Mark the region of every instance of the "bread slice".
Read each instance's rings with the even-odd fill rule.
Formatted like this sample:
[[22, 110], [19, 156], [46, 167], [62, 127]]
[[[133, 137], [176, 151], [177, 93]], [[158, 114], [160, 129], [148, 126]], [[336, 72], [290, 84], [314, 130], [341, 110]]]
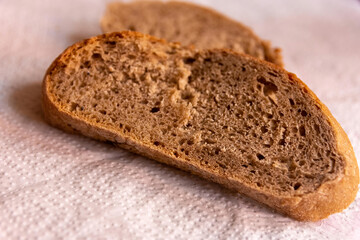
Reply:
[[68, 132], [77, 133], [103, 141], [110, 141], [119, 146], [134, 152], [193, 173], [241, 192], [293, 218], [300, 220], [319, 220], [344, 209], [354, 200], [359, 184], [358, 168], [354, 153], [346, 134], [327, 109], [307, 86], [294, 75], [272, 64], [254, 58], [225, 50], [195, 50], [134, 32], [121, 32], [101, 35], [75, 44], [64, 51], [50, 66], [45, 76], [43, 86], [43, 107], [45, 119], [52, 125]]
[[269, 41], [262, 41], [259, 37], [254, 34], [252, 30], [238, 22], [230, 19], [223, 15], [208, 8], [193, 4], [181, 2], [135, 1], [137, 2], [125, 3], [117, 2], [108, 4], [106, 11], [102, 19], [101, 24], [104, 33], [127, 30], [137, 31], [167, 40], [171, 42], [179, 42], [183, 45], [193, 45], [200, 49], [223, 48], [227, 48], [241, 53], [245, 53], [253, 56], [276, 64], [282, 66], [282, 59], [280, 49], [276, 48], [272, 48]]

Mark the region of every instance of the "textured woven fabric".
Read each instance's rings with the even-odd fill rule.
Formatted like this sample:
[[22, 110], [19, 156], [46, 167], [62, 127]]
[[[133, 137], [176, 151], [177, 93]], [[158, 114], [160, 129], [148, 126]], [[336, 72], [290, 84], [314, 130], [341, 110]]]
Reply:
[[[63, 0], [59, 1], [23, 0], [0, 0], [0, 239], [227, 239], [360, 239], [360, 197], [343, 213], [332, 215], [328, 219], [313, 223], [298, 222], [278, 214], [254, 201], [215, 184], [162, 164], [84, 137], [67, 134], [44, 123], [41, 112], [41, 84], [43, 75], [53, 59], [68, 46], [81, 39], [101, 33], [98, 22], [105, 8], [105, 2], [100, 0]], [[360, 158], [360, 2], [355, 0], [249, 1], [211, 1], [203, 0], [198, 3], [210, 6], [252, 27], [257, 34], [263, 38], [272, 40], [274, 45], [282, 47], [286, 69], [295, 73], [308, 84], [333, 113], [348, 134], [355, 150], [356, 156]]]

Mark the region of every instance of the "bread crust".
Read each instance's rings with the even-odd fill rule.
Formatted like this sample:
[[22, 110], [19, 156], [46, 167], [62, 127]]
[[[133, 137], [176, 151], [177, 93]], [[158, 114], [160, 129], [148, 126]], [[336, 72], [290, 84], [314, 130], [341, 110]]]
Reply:
[[125, 136], [118, 130], [110, 128], [105, 128], [97, 124], [80, 119], [61, 107], [55, 104], [48, 89], [49, 80], [54, 69], [62, 66], [64, 58], [81, 47], [87, 44], [91, 44], [98, 39], [111, 37], [130, 38], [144, 38], [149, 40], [167, 44], [166, 41], [149, 36], [134, 32], [122, 32], [118, 33], [104, 34], [75, 44], [66, 49], [51, 65], [44, 76], [42, 94], [42, 100], [44, 116], [45, 120], [50, 124], [71, 133], [79, 133], [86, 136], [103, 141], [111, 141], [120, 147], [161, 162], [182, 169], [240, 192], [256, 200], [269, 206], [286, 215], [298, 220], [305, 221], [316, 221], [325, 218], [331, 214], [341, 211], [349, 206], [354, 200], [358, 191], [359, 177], [359, 170], [353, 149], [347, 135], [332, 115], [328, 109], [304, 83], [292, 73], [289, 73], [275, 65], [255, 58], [226, 50], [211, 50], [214, 51], [224, 51], [234, 54], [240, 55], [262, 64], [266, 64], [271, 67], [288, 75], [288, 80], [296, 83], [302, 87], [303, 91], [309, 93], [323, 112], [333, 129], [335, 136], [338, 152], [343, 155], [344, 163], [344, 171], [335, 179], [324, 183], [318, 188], [314, 192], [291, 197], [287, 196], [278, 196], [270, 192], [267, 192], [255, 187], [251, 187], [235, 179], [220, 174], [215, 172], [211, 172], [206, 170], [196, 163], [171, 156], [170, 151], [156, 149], [153, 145], [135, 141], [129, 137]]
[[[248, 32], [251, 37], [261, 44], [264, 54], [264, 60], [275, 64], [283, 68], [283, 60], [281, 50], [280, 48], [273, 48], [270, 41], [265, 40], [261, 40], [254, 32], [251, 28], [246, 26], [241, 23], [222, 14], [208, 7], [186, 2], [172, 1], [168, 2], [152, 1], [146, 1], [144, 2], [148, 3], [170, 5], [186, 6], [193, 7], [196, 11], [196, 9], [200, 9], [210, 14], [215, 18], [220, 19], [224, 19], [230, 23], [233, 23], [239, 28], [246, 32]], [[126, 6], [130, 4], [140, 4], [144, 1], [136, 1], [130, 3], [114, 2], [107, 5], [107, 11], [100, 21], [100, 25], [103, 33], [110, 32], [106, 28], [106, 23], [109, 22], [107, 12], [114, 6]]]

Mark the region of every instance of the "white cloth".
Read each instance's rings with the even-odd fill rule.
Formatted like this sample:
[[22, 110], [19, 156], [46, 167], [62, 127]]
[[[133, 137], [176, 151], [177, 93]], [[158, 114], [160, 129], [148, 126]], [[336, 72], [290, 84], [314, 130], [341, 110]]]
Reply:
[[[53, 59], [69, 45], [81, 39], [100, 34], [99, 20], [104, 10], [106, 2], [98, 0], [61, 0], [57, 1], [27, 0], [0, 0], [0, 239], [227, 239], [360, 239], [360, 197], [343, 213], [332, 215], [328, 219], [313, 223], [298, 222], [280, 215], [249, 199], [215, 184], [178, 170], [97, 141], [64, 133], [45, 124], [41, 114], [41, 84], [43, 75]], [[348, 134], [359, 160], [360, 158], [360, 2], [355, 0], [249, 1], [217, 1], [203, 0], [197, 2], [214, 8], [252, 27], [257, 34], [282, 48], [286, 69], [295, 73], [306, 82], [329, 108]]]

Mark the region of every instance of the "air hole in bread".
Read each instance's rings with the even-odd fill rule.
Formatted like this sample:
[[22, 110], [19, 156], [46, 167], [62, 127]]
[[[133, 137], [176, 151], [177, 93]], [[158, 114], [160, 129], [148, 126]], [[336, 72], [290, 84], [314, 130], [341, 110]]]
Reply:
[[84, 64], [83, 64], [85, 68], [90, 68], [91, 66], [91, 62], [89, 61], [85, 61]]
[[291, 106], [294, 106], [295, 104], [294, 100], [290, 98], [289, 101]]
[[113, 88], [110, 90], [116, 94], [120, 93], [119, 92], [119, 89], [117, 88]]
[[305, 110], [302, 110], [301, 113], [302, 116], [306, 117], [308, 114]]
[[258, 160], [262, 160], [266, 158], [262, 155], [263, 154], [257, 153], [256, 155], [258, 159]]
[[184, 100], [190, 100], [194, 98], [194, 95], [190, 92], [185, 91], [181, 94], [181, 98]]
[[318, 124], [314, 124], [314, 129], [317, 134], [320, 134], [320, 128]]
[[191, 123], [187, 123], [185, 126], [185, 128], [191, 128], [192, 126], [192, 124]]
[[114, 41], [106, 41], [105, 43], [110, 47], [115, 47], [116, 46], [116, 42]]
[[268, 80], [267, 82], [265, 78], [261, 76], [262, 77], [260, 77], [256, 80], [264, 85], [264, 87], [263, 92], [265, 96], [268, 96], [274, 94], [278, 91], [278, 87], [273, 83], [269, 81]]
[[305, 126], [303, 125], [302, 124], [299, 128], [299, 130], [300, 136], [305, 137], [306, 135]]
[[[100, 59], [101, 58], [101, 54], [99, 53], [93, 53], [92, 56], [93, 59]], [[88, 66], [90, 66], [89, 64]], [[86, 66], [86, 65], [85, 64], [85, 66]]]
[[186, 58], [183, 60], [185, 64], [191, 64], [195, 62], [197, 60], [194, 58], [187, 57], [189, 58]]
[[126, 133], [130, 133], [131, 131], [131, 127], [130, 127], [126, 125], [124, 128], [124, 132]]
[[298, 190], [301, 186], [301, 183], [296, 183], [294, 186], [294, 190]]
[[180, 139], [179, 142], [180, 145], [184, 145], [184, 143], [188, 140], [184, 138], [182, 139]]
[[72, 102], [70, 106], [70, 111], [75, 111], [76, 109], [79, 105], [76, 103]]
[[153, 107], [150, 111], [151, 113], [155, 113], [160, 111], [160, 108], [158, 107]]
[[227, 169], [227, 166], [226, 165], [222, 163], [217, 161], [217, 163], [221, 168], [226, 169]]
[[278, 74], [277, 74], [273, 72], [268, 72], [268, 74], [274, 77], [278, 77]]

